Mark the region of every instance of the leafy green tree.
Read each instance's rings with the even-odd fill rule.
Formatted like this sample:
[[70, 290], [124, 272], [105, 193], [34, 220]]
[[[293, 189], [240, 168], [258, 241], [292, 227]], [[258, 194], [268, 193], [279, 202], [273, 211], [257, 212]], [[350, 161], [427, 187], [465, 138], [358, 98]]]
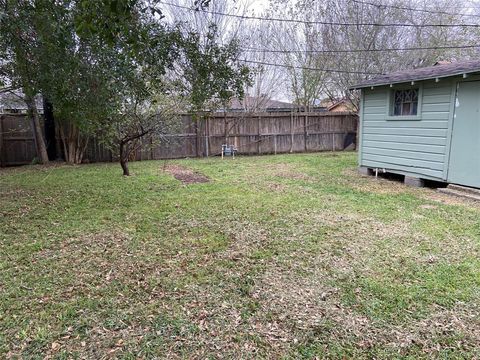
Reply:
[[[67, 162], [80, 163], [91, 136], [101, 136], [108, 145], [116, 144], [124, 174], [129, 175], [127, 163], [132, 150], [141, 137], [165, 131], [164, 108], [155, 105], [160, 95], [184, 95], [192, 102], [191, 109], [200, 109], [213, 99], [226, 99], [233, 95], [241, 96], [244, 82], [248, 80], [248, 67], [238, 65], [239, 48], [234, 42], [221, 46], [214, 41], [216, 29], [212, 28], [205, 41], [200, 41], [200, 35], [194, 33], [184, 34], [176, 27], [162, 22], [162, 12], [157, 3], [145, 0], [57, 0], [3, 0], [4, 15], [1, 19], [0, 38], [1, 49], [4, 56], [3, 72], [8, 82], [22, 88], [29, 99], [41, 92], [52, 104], [57, 127]], [[195, 4], [200, 9], [207, 5], [209, 1], [200, 1]], [[155, 118], [160, 124], [154, 124]], [[152, 113], [157, 108], [158, 114]]]
[[36, 139], [37, 151], [41, 162], [46, 165], [49, 161], [43, 136], [40, 120], [35, 101], [35, 97], [40, 91], [40, 85], [38, 79], [38, 75], [40, 71], [39, 56], [39, 50], [41, 47], [41, 43], [36, 33], [35, 28], [36, 15], [34, 9], [35, 6], [30, 2], [24, 1], [12, 1], [4, 0], [0, 2], [2, 13], [0, 17], [0, 46], [2, 85], [14, 88], [21, 88], [24, 94], [24, 98], [33, 126], [33, 131]]

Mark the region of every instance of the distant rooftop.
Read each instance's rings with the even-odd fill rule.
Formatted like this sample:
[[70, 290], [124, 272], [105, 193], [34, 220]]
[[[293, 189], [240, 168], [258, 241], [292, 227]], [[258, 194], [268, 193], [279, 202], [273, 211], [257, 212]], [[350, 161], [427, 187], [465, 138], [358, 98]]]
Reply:
[[388, 74], [382, 75], [376, 77], [362, 82], [351, 87], [351, 89], [358, 89], [373, 86], [377, 86], [416, 81], [447, 77], [478, 72], [480, 72], [480, 60], [472, 60], [468, 61], [463, 61], [450, 63], [442, 61], [433, 66], [425, 67], [416, 69], [399, 71]]
[[[0, 90], [0, 113], [26, 113], [28, 109], [26, 104], [24, 100], [24, 94], [19, 90], [5, 88]], [[41, 96], [37, 95], [35, 98], [37, 109], [40, 113], [43, 113], [43, 101]]]
[[237, 98], [233, 98], [228, 105], [228, 110], [234, 111], [251, 110], [264, 110], [271, 109], [269, 110], [280, 109], [289, 109], [297, 107], [294, 104], [286, 102], [270, 99], [266, 97], [261, 96], [259, 97], [247, 96], [241, 100]]

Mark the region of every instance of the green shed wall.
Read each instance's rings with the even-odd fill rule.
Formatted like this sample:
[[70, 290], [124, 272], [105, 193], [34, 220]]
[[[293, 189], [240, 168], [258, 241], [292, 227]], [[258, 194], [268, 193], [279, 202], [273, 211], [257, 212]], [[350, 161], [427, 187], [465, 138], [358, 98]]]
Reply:
[[[361, 121], [359, 159], [360, 166], [384, 169], [388, 171], [411, 175], [438, 180], [445, 180], [448, 168], [449, 137], [454, 108], [455, 84], [453, 80], [443, 79], [439, 82], [431, 81], [425, 81], [406, 86], [396, 85], [392, 88], [387, 86], [362, 89], [360, 116]], [[397, 88], [410, 87], [420, 88], [418, 114], [414, 117], [390, 117], [390, 94]]]

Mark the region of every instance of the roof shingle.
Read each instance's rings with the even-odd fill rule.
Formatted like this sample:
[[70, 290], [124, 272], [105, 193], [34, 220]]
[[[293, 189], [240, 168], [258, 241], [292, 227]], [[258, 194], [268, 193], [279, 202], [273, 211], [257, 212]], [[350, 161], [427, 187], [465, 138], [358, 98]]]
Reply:
[[410, 70], [405, 70], [383, 75], [367, 80], [353, 86], [349, 89], [358, 89], [373, 86], [386, 85], [413, 81], [417, 81], [438, 78], [460, 75], [468, 73], [480, 72], [480, 60], [472, 60], [468, 61], [464, 61], [445, 64], [440, 64], [433, 66], [426, 67]]

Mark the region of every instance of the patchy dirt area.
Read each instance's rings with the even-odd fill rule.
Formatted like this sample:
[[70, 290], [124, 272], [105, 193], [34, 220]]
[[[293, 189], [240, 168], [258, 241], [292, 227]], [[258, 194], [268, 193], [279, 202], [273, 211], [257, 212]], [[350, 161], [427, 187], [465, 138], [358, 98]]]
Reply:
[[205, 183], [210, 181], [210, 179], [204, 175], [187, 168], [178, 165], [172, 164], [164, 167], [164, 171], [165, 171], [175, 177], [175, 179], [179, 180], [185, 185], [197, 183]]
[[[356, 168], [350, 168], [342, 171], [342, 174], [348, 177], [348, 186], [350, 186], [356, 190], [366, 192], [385, 195], [400, 194], [409, 194], [420, 197], [424, 199], [433, 201], [448, 205], [458, 205], [470, 207], [480, 208], [480, 202], [472, 200], [438, 192], [436, 188], [430, 188], [426, 187], [422, 188], [416, 188], [405, 185], [402, 181], [380, 177], [360, 175]], [[434, 205], [422, 205], [421, 208], [428, 208]]]

